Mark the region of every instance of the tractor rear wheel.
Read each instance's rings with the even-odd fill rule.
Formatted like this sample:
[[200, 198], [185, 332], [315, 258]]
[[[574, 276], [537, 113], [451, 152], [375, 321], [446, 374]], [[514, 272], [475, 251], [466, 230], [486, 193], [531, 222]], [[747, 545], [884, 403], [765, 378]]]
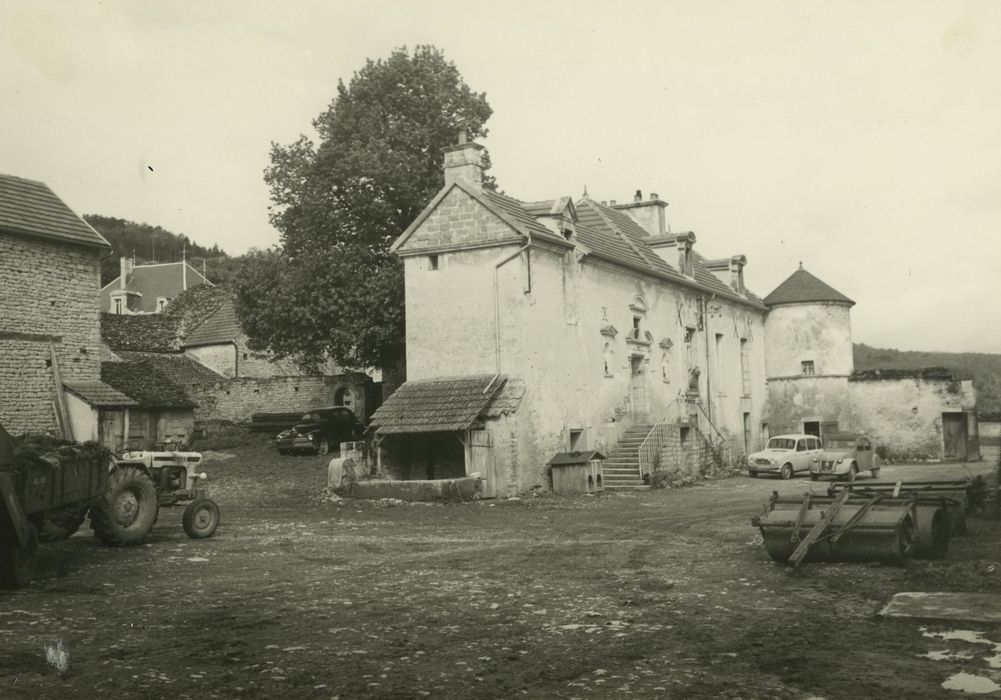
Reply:
[[152, 481], [144, 471], [135, 466], [120, 466], [111, 472], [106, 491], [91, 509], [91, 525], [99, 539], [105, 544], [113, 546], [127, 546], [141, 543], [155, 524], [158, 514], [158, 503], [156, 489]]
[[217, 504], [209, 498], [197, 498], [187, 506], [183, 514], [182, 523], [185, 532], [191, 539], [198, 539], [210, 537], [215, 532], [220, 520], [220, 512]]
[[27, 586], [33, 576], [37, 559], [38, 535], [34, 526], [28, 522], [28, 543], [26, 547], [21, 546], [12, 527], [4, 528], [0, 533], [0, 588], [11, 589], [18, 589]]

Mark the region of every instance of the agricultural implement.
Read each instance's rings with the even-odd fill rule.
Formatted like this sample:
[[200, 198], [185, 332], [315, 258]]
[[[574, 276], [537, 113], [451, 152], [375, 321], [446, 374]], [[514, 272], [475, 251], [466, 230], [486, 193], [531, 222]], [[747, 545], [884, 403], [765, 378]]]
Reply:
[[950, 535], [965, 535], [967, 531], [966, 516], [967, 512], [976, 499], [974, 491], [974, 482], [968, 479], [898, 482], [855, 482], [830, 484], [827, 495], [834, 496], [843, 491], [850, 491], [861, 496], [886, 495], [903, 498], [915, 498], [926, 501], [931, 500], [944, 500], [947, 504], [947, 511], [950, 528]]
[[773, 560], [788, 564], [795, 570], [803, 561], [879, 562], [900, 566], [908, 557], [937, 558], [944, 557], [948, 549], [950, 527], [949, 512], [957, 510], [957, 502], [944, 496], [904, 496], [882, 493], [861, 494], [851, 489], [841, 489], [831, 495], [807, 493], [800, 497], [783, 497], [774, 492], [764, 513], [751, 521], [761, 532], [766, 550]]

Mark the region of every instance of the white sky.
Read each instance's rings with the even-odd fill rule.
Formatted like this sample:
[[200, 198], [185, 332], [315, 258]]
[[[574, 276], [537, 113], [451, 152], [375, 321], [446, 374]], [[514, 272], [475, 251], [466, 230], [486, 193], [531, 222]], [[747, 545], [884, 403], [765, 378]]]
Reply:
[[474, 90], [485, 92], [494, 112], [487, 141], [497, 179], [507, 194], [527, 200], [589, 192], [594, 199], [628, 201], [636, 189], [661, 194], [673, 230], [695, 230], [698, 250], [710, 257], [746, 254], [748, 286], [764, 296], [803, 262], [807, 269], [858, 302], [852, 313], [855, 341], [904, 349], [1001, 352], [1001, 1], [759, 1], [507, 2], [467, 0], [409, 2], [71, 1], [3, 0], [0, 14], [0, 171], [46, 182], [77, 211], [146, 221], [235, 254], [279, 240], [267, 220], [268, 193], [262, 179], [271, 141], [286, 143], [311, 130], [311, 121], [333, 98], [338, 77], [348, 80], [367, 58], [386, 57], [395, 46], [431, 43], [442, 49]]

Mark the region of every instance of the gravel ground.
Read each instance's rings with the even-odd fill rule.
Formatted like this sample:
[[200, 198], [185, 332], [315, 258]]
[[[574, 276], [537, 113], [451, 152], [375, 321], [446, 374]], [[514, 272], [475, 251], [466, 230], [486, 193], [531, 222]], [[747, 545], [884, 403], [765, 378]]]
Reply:
[[[326, 459], [278, 456], [263, 442], [209, 455], [205, 465], [223, 520], [214, 538], [195, 542], [182, 533], [179, 510], [164, 510], [145, 546], [129, 549], [102, 548], [86, 529], [66, 541], [41, 546], [37, 580], [20, 592], [0, 591], [0, 696], [156, 698], [254, 697], [323, 698], [602, 698], [606, 697], [805, 698], [952, 697], [940, 684], [961, 671], [1001, 681], [986, 642], [943, 638], [941, 633], [960, 628], [1001, 643], [1001, 627], [932, 625], [878, 618], [877, 610], [898, 591], [1001, 591], [1001, 522], [970, 518], [970, 536], [955, 539], [945, 561], [914, 561], [905, 567], [812, 563], [793, 576], [765, 556], [759, 535], [749, 522], [772, 490], [801, 494], [811, 482], [738, 477], [684, 489], [569, 498], [552, 496], [448, 505], [321, 500]], [[987, 461], [974, 465], [886, 466], [881, 477], [940, 478], [991, 469]]]

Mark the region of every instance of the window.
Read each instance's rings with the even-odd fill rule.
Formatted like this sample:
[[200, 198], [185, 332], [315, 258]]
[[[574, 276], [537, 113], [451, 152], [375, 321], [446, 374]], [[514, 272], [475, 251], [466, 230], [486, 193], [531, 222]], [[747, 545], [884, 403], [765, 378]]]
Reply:
[[633, 316], [632, 323], [632, 338], [638, 340], [642, 339], [641, 321], [642, 321], [641, 317], [637, 316]]
[[158, 297], [156, 301], [156, 310], [158, 313], [164, 311], [167, 305], [167, 299], [164, 297]]
[[715, 372], [716, 376], [715, 379], [718, 395], [725, 395], [726, 377], [725, 349], [724, 344], [724, 334], [720, 333], [715, 333], [715, 357], [716, 363]]
[[117, 298], [112, 301], [114, 301], [114, 308], [113, 313], [119, 315], [122, 313], [122, 298]]
[[801, 439], [797, 441], [796, 448], [796, 452], [803, 451], [807, 451], [807, 443], [806, 439]]
[[581, 451], [585, 448], [584, 431], [581, 429], [571, 429], [569, 432], [569, 450], [572, 452]]
[[439, 257], [436, 253], [428, 256], [428, 269], [432, 271], [439, 270]]
[[742, 395], [749, 398], [751, 392], [749, 340], [745, 338], [740, 338], [740, 345], [741, 376], [742, 382]]
[[811, 361], [801, 361], [801, 370], [803, 375], [814, 375], [815, 373], [814, 361], [810, 360]]
[[605, 342], [603, 350], [603, 359], [604, 375], [607, 377], [611, 377], [614, 357], [611, 342]]
[[807, 450], [816, 450], [820, 449], [820, 440], [814, 437], [812, 437], [807, 439]]

